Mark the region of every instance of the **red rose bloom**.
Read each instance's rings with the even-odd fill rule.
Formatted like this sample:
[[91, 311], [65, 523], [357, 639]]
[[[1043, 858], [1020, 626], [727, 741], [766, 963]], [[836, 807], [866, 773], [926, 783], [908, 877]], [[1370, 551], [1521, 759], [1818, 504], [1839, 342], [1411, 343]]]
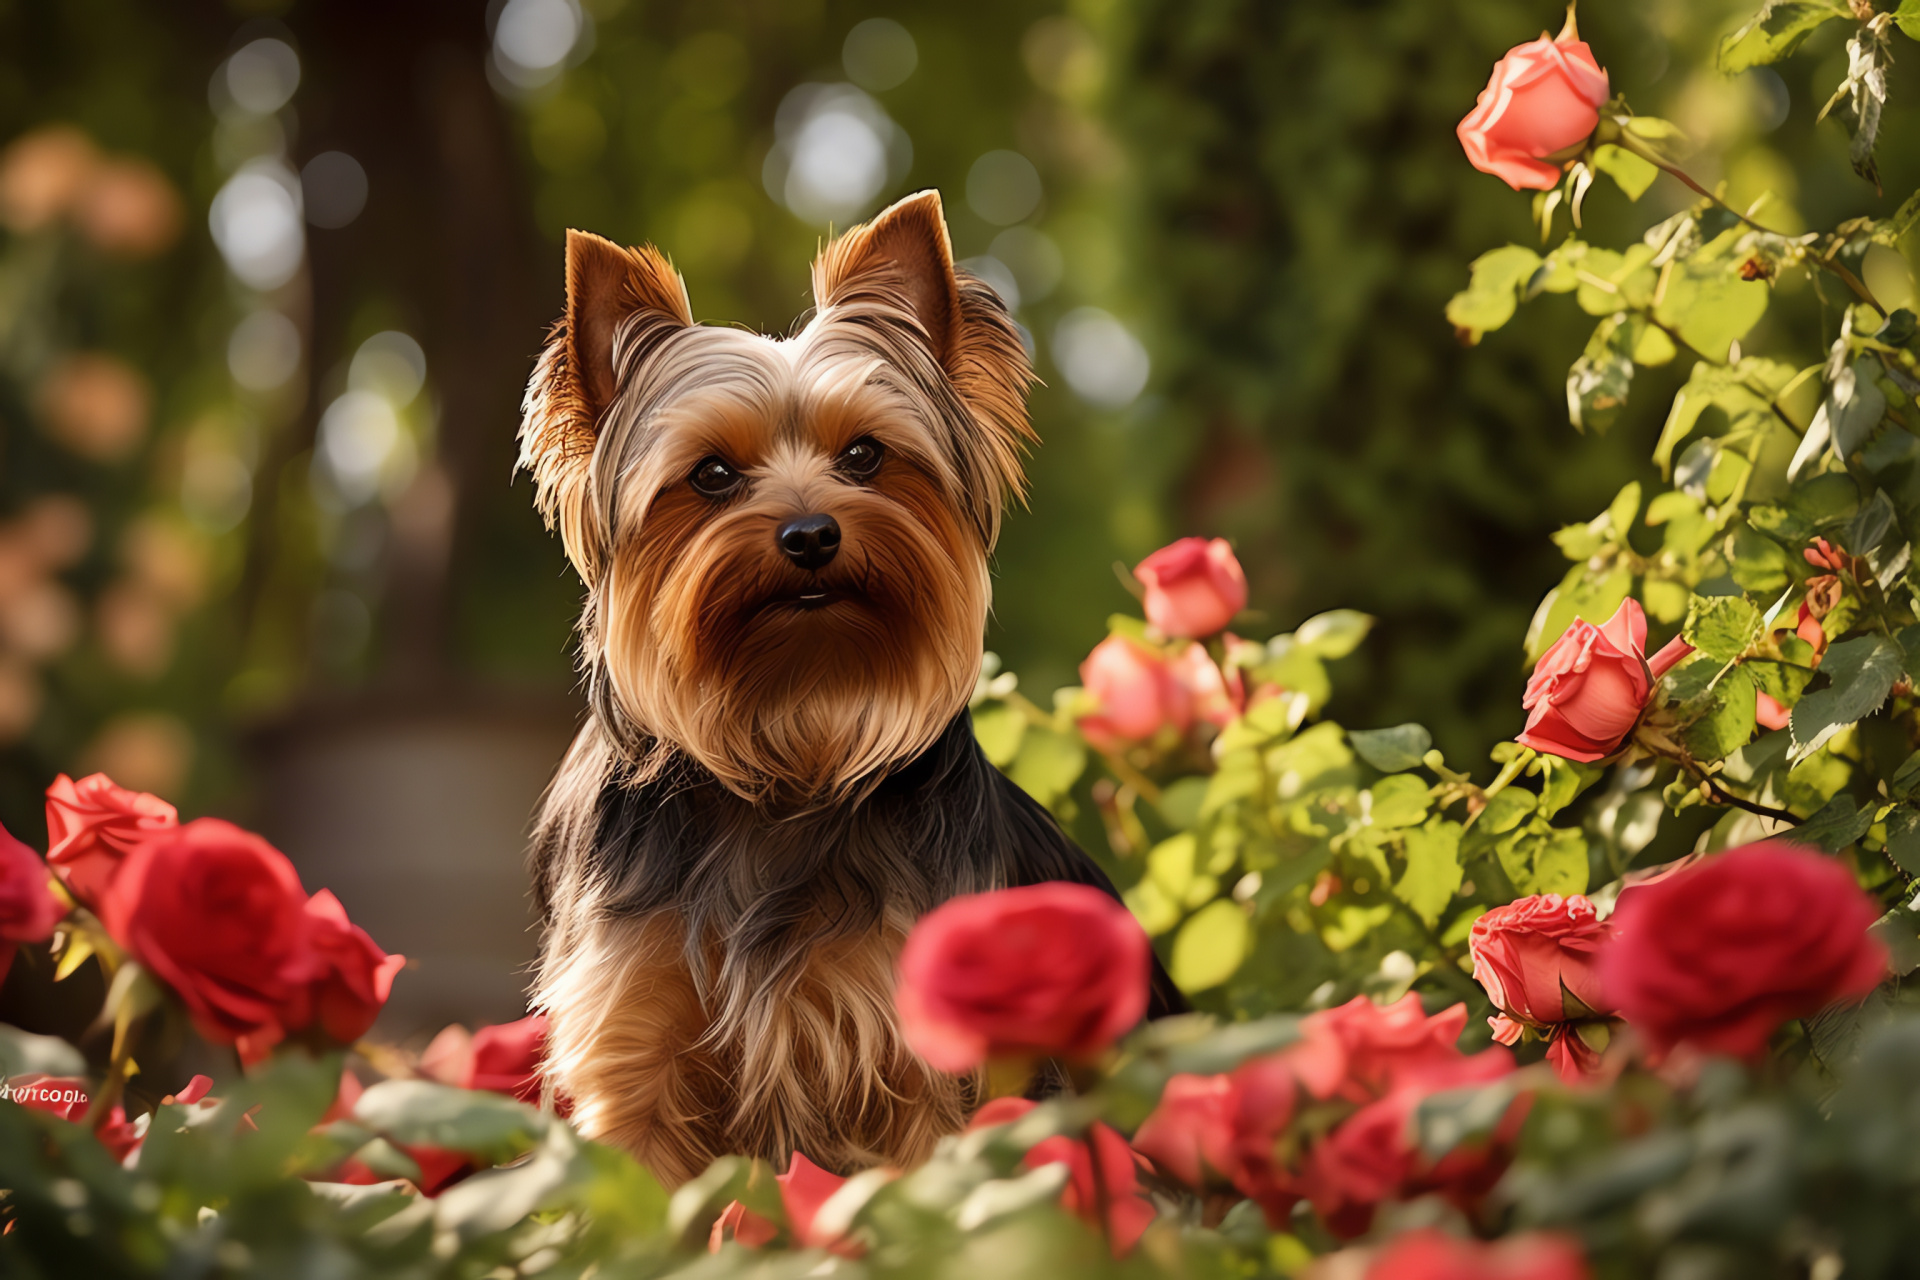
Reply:
[[[865, 1252], [856, 1242], [845, 1240], [815, 1225], [820, 1209], [849, 1180], [819, 1167], [797, 1150], [792, 1156], [788, 1172], [774, 1176], [795, 1247], [802, 1248], [823, 1248], [854, 1258]], [[730, 1203], [710, 1228], [709, 1251], [718, 1253], [728, 1238], [753, 1249], [773, 1241], [778, 1233], [774, 1224], [736, 1201]]]
[[[1490, 1020], [1499, 1044], [1515, 1044], [1524, 1027], [1564, 1033], [1553, 1037], [1557, 1044], [1565, 1040], [1564, 1025], [1572, 1020], [1607, 1016], [1614, 1011], [1600, 993], [1598, 966], [1599, 952], [1614, 934], [1613, 922], [1601, 920], [1587, 897], [1549, 894], [1528, 897], [1486, 912], [1475, 921], [1468, 939], [1474, 975], [1500, 1013]], [[1585, 1078], [1584, 1064], [1597, 1064], [1597, 1055], [1563, 1046], [1554, 1061], [1564, 1079]]]
[[34, 851], [0, 828], [0, 981], [4, 978], [14, 956], [15, 944], [40, 942], [50, 937], [68, 911], [50, 889], [48, 867]]
[[1378, 1252], [1364, 1274], [1364, 1280], [1588, 1280], [1591, 1273], [1579, 1244], [1563, 1235], [1533, 1232], [1491, 1242], [1454, 1238], [1429, 1227], [1400, 1234], [1384, 1249]]
[[1244, 572], [1227, 541], [1187, 536], [1155, 552], [1135, 567], [1134, 574], [1144, 588], [1144, 609], [1148, 622], [1169, 638], [1204, 638], [1224, 630], [1247, 602], [1248, 592]]
[[472, 1040], [472, 1069], [464, 1087], [508, 1094], [532, 1105], [539, 1105], [541, 1093], [540, 1066], [544, 1056], [547, 1033], [547, 1020], [545, 1014], [534, 1014], [510, 1023], [483, 1027], [474, 1033]]
[[1234, 1151], [1240, 1097], [1232, 1078], [1226, 1075], [1205, 1076], [1182, 1074], [1170, 1078], [1154, 1111], [1135, 1133], [1133, 1146], [1155, 1163], [1156, 1168], [1197, 1189], [1231, 1181], [1237, 1164]]
[[47, 860], [77, 898], [90, 905], [97, 905], [108, 884], [134, 847], [149, 836], [178, 825], [176, 809], [159, 797], [118, 787], [105, 773], [96, 773], [75, 782], [62, 773], [47, 790], [46, 810], [49, 844]]
[[[1023, 1160], [1023, 1168], [1030, 1170], [1061, 1162], [1069, 1168], [1069, 1179], [1061, 1194], [1061, 1206], [1098, 1228], [1101, 1224], [1100, 1203], [1103, 1191], [1106, 1203], [1106, 1230], [1116, 1258], [1131, 1250], [1156, 1215], [1138, 1184], [1140, 1157], [1121, 1135], [1098, 1121], [1088, 1130], [1092, 1149], [1098, 1155], [1101, 1180], [1096, 1184], [1088, 1142], [1057, 1135], [1033, 1145]], [[969, 1126], [970, 1130], [1012, 1123], [1037, 1105], [1029, 1099], [1008, 1097], [993, 1100], [980, 1109]]]
[[1649, 663], [1644, 656], [1647, 620], [1637, 600], [1625, 600], [1605, 625], [1598, 628], [1577, 618], [1540, 659], [1524, 693], [1523, 707], [1531, 713], [1518, 741], [1539, 751], [1582, 762], [1593, 762], [1616, 752], [1637, 723], [1655, 681], [1693, 649], [1682, 640], [1669, 644]]
[[1605, 993], [1658, 1054], [1683, 1041], [1708, 1052], [1750, 1058], [1761, 1054], [1774, 1030], [1787, 1020], [1809, 1015], [1835, 1001], [1864, 996], [1886, 976], [1886, 948], [1867, 931], [1881, 913], [1845, 866], [1819, 853], [1781, 842], [1763, 842], [1724, 853], [1623, 894], [1614, 918], [1619, 937], [1602, 955], [1601, 972]]
[[1112, 749], [1124, 742], [1145, 741], [1155, 736], [1163, 726], [1183, 734], [1193, 723], [1193, 695], [1171, 667], [1145, 646], [1120, 636], [1109, 636], [1091, 652], [1079, 669], [1083, 685], [1098, 705], [1098, 711], [1077, 721], [1082, 733], [1101, 749]]
[[[1302, 1081], [1317, 1098], [1337, 1094], [1355, 1101], [1366, 1101], [1390, 1091], [1412, 1076], [1459, 1060], [1462, 1055], [1455, 1045], [1466, 1023], [1466, 1006], [1457, 1004], [1429, 1017], [1418, 995], [1410, 992], [1395, 1004], [1384, 1007], [1361, 995], [1343, 1005], [1307, 1016], [1301, 1025], [1308, 1045], [1317, 1046], [1322, 1065], [1302, 1073]], [[1307, 1062], [1300, 1045], [1287, 1051]]]
[[[310, 988], [313, 1018], [330, 1038], [342, 1044], [352, 1044], [366, 1033], [387, 1001], [394, 976], [405, 965], [405, 956], [384, 954], [365, 931], [352, 924], [332, 891], [322, 890], [310, 897], [305, 908], [310, 924], [311, 946], [322, 971]], [[289, 1027], [305, 1025], [308, 1019], [296, 1017]]]
[[51, 1114], [76, 1123], [83, 1119], [90, 1104], [89, 1085], [83, 1079], [29, 1075], [0, 1083], [0, 1100]]
[[1541, 39], [1514, 47], [1497, 63], [1474, 108], [1458, 125], [1457, 134], [1472, 166], [1502, 179], [1515, 189], [1550, 190], [1560, 181], [1561, 167], [1549, 158], [1579, 147], [1599, 124], [1599, 109], [1611, 94], [1607, 72], [1599, 67], [1588, 46], [1569, 33], [1563, 40]]
[[896, 1000], [908, 1044], [934, 1067], [951, 1072], [971, 1071], [991, 1057], [1052, 1056], [1083, 1060], [1101, 1052], [1142, 1019], [1147, 1002], [1151, 952], [1146, 936], [1128, 909], [1101, 891], [1084, 885], [1056, 882], [956, 898], [931, 911], [913, 929], [902, 950]]
[[207, 818], [162, 833], [136, 847], [109, 884], [98, 908], [109, 934], [180, 997], [201, 1033], [218, 1044], [247, 1040], [262, 1051], [304, 1020], [307, 984], [319, 975], [311, 940], [314, 926], [297, 873], [287, 859], [267, 842], [222, 820]]

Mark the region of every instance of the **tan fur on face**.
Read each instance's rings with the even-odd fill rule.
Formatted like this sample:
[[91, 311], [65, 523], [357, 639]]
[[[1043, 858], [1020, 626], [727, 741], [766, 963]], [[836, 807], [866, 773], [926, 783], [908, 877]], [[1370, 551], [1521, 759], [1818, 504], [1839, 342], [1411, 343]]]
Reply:
[[709, 1011], [686, 965], [679, 923], [664, 914], [643, 921], [598, 921], [545, 973], [539, 1000], [549, 1011], [549, 1038], [544, 1070], [557, 1091], [575, 1100], [573, 1121], [586, 1136], [627, 1150], [670, 1186], [685, 1182], [721, 1154], [748, 1153], [779, 1162], [796, 1149], [826, 1168], [850, 1171], [882, 1163], [904, 1168], [925, 1159], [940, 1136], [960, 1130], [973, 1103], [974, 1083], [932, 1071], [905, 1047], [892, 1013], [892, 972], [904, 921], [873, 935], [828, 942], [747, 1009]]
[[[743, 796], [810, 805], [846, 796], [864, 779], [925, 749], [961, 708], [974, 682], [989, 599], [986, 567], [1006, 493], [1019, 490], [1029, 366], [1013, 324], [987, 286], [954, 273], [937, 195], [923, 192], [831, 243], [814, 266], [816, 317], [788, 341], [691, 325], [679, 279], [654, 250], [625, 251], [593, 238], [569, 239], [569, 316], [528, 389], [521, 462], [535, 474], [540, 502], [593, 593], [582, 624], [585, 660], [604, 669], [643, 769], [685, 751]], [[847, 598], [809, 613], [784, 605], [810, 581], [779, 554], [773, 532], [787, 519], [820, 511], [837, 517], [845, 539], [839, 558], [818, 580]], [[718, 454], [749, 477], [746, 494], [717, 504], [691, 491], [686, 479], [702, 458]], [[880, 477], [856, 484], [831, 469], [837, 451], [868, 434], [887, 449]]]

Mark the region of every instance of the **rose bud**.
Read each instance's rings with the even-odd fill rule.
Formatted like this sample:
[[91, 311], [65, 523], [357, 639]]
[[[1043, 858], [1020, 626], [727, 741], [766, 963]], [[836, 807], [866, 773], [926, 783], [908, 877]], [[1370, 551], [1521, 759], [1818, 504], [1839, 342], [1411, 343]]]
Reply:
[[1079, 719], [1079, 728], [1096, 745], [1108, 750], [1121, 741], [1143, 742], [1154, 737], [1164, 725], [1184, 734], [1192, 722], [1192, 696], [1167, 664], [1146, 647], [1120, 636], [1110, 636], [1092, 651], [1080, 668], [1083, 685], [1100, 706], [1096, 713]]
[[1770, 731], [1786, 728], [1790, 721], [1791, 710], [1765, 692], [1756, 690], [1755, 721], [1763, 728]]
[[1868, 931], [1881, 912], [1843, 864], [1810, 850], [1779, 842], [1762, 842], [1725, 853], [1624, 893], [1613, 919], [1618, 935], [1601, 955], [1600, 973], [1605, 994], [1658, 1055], [1683, 1041], [1707, 1052], [1746, 1058], [1758, 1056], [1781, 1023], [1817, 1012], [1832, 1002], [1863, 997], [1886, 976], [1887, 949]]
[[1064, 881], [954, 898], [923, 917], [908, 936], [900, 958], [897, 1004], [907, 1043], [936, 1069], [955, 1073], [971, 1071], [993, 1057], [1058, 1057], [1084, 1060], [1097, 1055], [1140, 1021], [1147, 1004], [1151, 952], [1145, 932], [1125, 906], [1098, 889]]
[[[1488, 911], [1476, 919], [1468, 936], [1473, 975], [1500, 1013], [1491, 1020], [1497, 1042], [1509, 1045], [1518, 1042], [1523, 1026], [1550, 1032], [1571, 1020], [1607, 1016], [1613, 1011], [1599, 991], [1598, 954], [1615, 932], [1611, 921], [1600, 921], [1593, 905], [1585, 896], [1534, 895]], [[1569, 1045], [1555, 1060], [1564, 1079], [1583, 1078], [1590, 1056], [1573, 1054]]]
[[[1155, 1216], [1155, 1210], [1139, 1186], [1140, 1157], [1121, 1135], [1105, 1124], [1094, 1122], [1085, 1141], [1058, 1135], [1035, 1144], [1025, 1155], [1022, 1167], [1030, 1171], [1055, 1163], [1067, 1165], [1069, 1176], [1060, 1196], [1060, 1206], [1096, 1227], [1102, 1226], [1099, 1207], [1104, 1199], [1107, 1211], [1105, 1226], [1115, 1258], [1130, 1252]], [[970, 1131], [1015, 1122], [1037, 1105], [1027, 1098], [1004, 1097], [993, 1100], [980, 1109], [968, 1126]], [[1098, 1154], [1100, 1177], [1096, 1179], [1091, 1149]]]
[[175, 807], [158, 797], [121, 788], [104, 773], [95, 773], [76, 782], [62, 773], [46, 792], [46, 815], [49, 843], [48, 862], [77, 898], [90, 905], [97, 904], [107, 885], [135, 845], [152, 834], [178, 825]]
[[1244, 573], [1226, 540], [1186, 537], [1155, 552], [1135, 567], [1134, 574], [1145, 589], [1144, 608], [1148, 622], [1166, 636], [1177, 638], [1204, 638], [1222, 631], [1246, 605], [1248, 592]]
[[1247, 702], [1245, 677], [1240, 667], [1229, 667], [1224, 675], [1203, 643], [1196, 641], [1188, 645], [1169, 665], [1174, 678], [1186, 690], [1192, 701], [1192, 713], [1195, 718], [1223, 728], [1245, 711]]
[[1570, 23], [1559, 39], [1543, 38], [1514, 47], [1495, 65], [1489, 83], [1479, 94], [1476, 107], [1458, 124], [1457, 135], [1472, 166], [1505, 181], [1515, 189], [1550, 190], [1561, 180], [1560, 162], [1584, 144], [1599, 124], [1599, 109], [1611, 95], [1607, 72], [1599, 67], [1586, 43], [1579, 41]]
[[1525, 690], [1522, 707], [1531, 713], [1518, 741], [1539, 751], [1586, 763], [1617, 752], [1638, 720], [1655, 681], [1693, 649], [1679, 638], [1662, 649], [1649, 664], [1644, 655], [1646, 620], [1639, 602], [1628, 598], [1602, 628], [1577, 618], [1541, 658]]

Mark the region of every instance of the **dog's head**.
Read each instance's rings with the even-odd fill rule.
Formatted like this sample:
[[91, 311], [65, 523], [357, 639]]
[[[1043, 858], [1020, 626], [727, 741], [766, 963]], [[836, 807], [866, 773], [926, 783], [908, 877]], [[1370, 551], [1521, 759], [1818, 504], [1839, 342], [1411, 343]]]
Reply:
[[913, 195], [830, 243], [813, 265], [814, 316], [787, 340], [694, 324], [683, 282], [662, 255], [573, 231], [567, 241], [567, 309], [529, 385], [520, 437], [522, 466], [534, 474], [540, 506], [590, 590], [582, 626], [585, 662], [604, 686], [615, 739], [679, 748], [748, 798], [808, 802], [831, 798], [926, 748], [965, 704], [977, 675], [989, 595], [987, 564], [1007, 495], [1019, 492], [1031, 369], [1016, 327], [992, 289], [954, 269], [938, 193]]

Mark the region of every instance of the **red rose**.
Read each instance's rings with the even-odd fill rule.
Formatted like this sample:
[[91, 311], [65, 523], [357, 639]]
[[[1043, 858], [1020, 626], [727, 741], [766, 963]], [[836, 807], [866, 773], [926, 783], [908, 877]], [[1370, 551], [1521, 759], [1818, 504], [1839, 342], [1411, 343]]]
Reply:
[[1185, 537], [1155, 552], [1135, 567], [1134, 574], [1144, 588], [1144, 608], [1148, 622], [1166, 636], [1177, 638], [1202, 638], [1221, 632], [1247, 604], [1248, 590], [1244, 573], [1226, 540]]
[[1157, 1168], [1196, 1189], [1231, 1181], [1237, 1162], [1234, 1151], [1240, 1098], [1230, 1075], [1206, 1076], [1179, 1074], [1169, 1079], [1155, 1109], [1134, 1135], [1134, 1147], [1153, 1162]]
[[4, 978], [14, 956], [15, 944], [39, 942], [49, 938], [68, 911], [50, 889], [48, 867], [34, 851], [0, 828], [0, 981]]
[[1121, 741], [1144, 741], [1152, 738], [1165, 726], [1183, 734], [1192, 724], [1192, 694], [1167, 664], [1146, 647], [1120, 636], [1110, 636], [1093, 650], [1079, 668], [1083, 685], [1099, 706], [1097, 713], [1081, 718], [1077, 724], [1088, 739], [1104, 749], [1111, 749]]
[[1457, 126], [1457, 134], [1472, 166], [1502, 179], [1515, 189], [1551, 190], [1560, 180], [1561, 166], [1552, 159], [1578, 150], [1599, 125], [1599, 109], [1611, 95], [1607, 72], [1599, 67], [1588, 46], [1569, 31], [1559, 41], [1544, 38], [1514, 47], [1497, 63], [1474, 108]]
[[[1364, 1273], [1364, 1280], [1588, 1280], [1591, 1274], [1579, 1244], [1562, 1235], [1534, 1232], [1490, 1242], [1455, 1238], [1429, 1227], [1403, 1233], [1376, 1254]], [[1309, 1271], [1309, 1280], [1314, 1280], [1319, 1272]]]
[[1468, 1017], [1464, 1004], [1457, 1004], [1429, 1017], [1418, 995], [1410, 992], [1397, 1002], [1384, 1007], [1361, 995], [1342, 1005], [1310, 1015], [1301, 1023], [1305, 1042], [1289, 1049], [1304, 1084], [1317, 1097], [1341, 1096], [1362, 1103], [1384, 1094], [1415, 1075], [1461, 1060], [1456, 1043]]
[[1601, 975], [1607, 996], [1659, 1054], [1682, 1041], [1709, 1052], [1750, 1058], [1761, 1054], [1774, 1030], [1787, 1020], [1813, 1014], [1831, 1002], [1864, 996], [1886, 976], [1887, 950], [1868, 930], [1881, 913], [1844, 865], [1815, 852], [1780, 842], [1762, 842], [1725, 853], [1623, 894], [1614, 918], [1619, 936], [1602, 954]]
[[[1488, 911], [1476, 920], [1469, 934], [1469, 951], [1473, 961], [1472, 973], [1500, 1013], [1491, 1020], [1497, 1042], [1510, 1045], [1518, 1041], [1524, 1026], [1543, 1031], [1563, 1030], [1568, 1021], [1611, 1015], [1612, 1007], [1600, 994], [1598, 967], [1599, 952], [1614, 934], [1613, 922], [1600, 920], [1592, 903], [1585, 896], [1548, 894], [1528, 897]], [[1553, 1037], [1561, 1050], [1554, 1060], [1564, 1079], [1585, 1078], [1580, 1065], [1597, 1062], [1597, 1055], [1575, 1052], [1564, 1034]]]
[[[821, 1168], [800, 1152], [793, 1153], [787, 1172], [774, 1176], [795, 1248], [823, 1248], [850, 1257], [858, 1257], [865, 1251], [857, 1242], [843, 1238], [817, 1223], [821, 1208], [849, 1180]], [[730, 1203], [712, 1226], [709, 1238], [709, 1251], [718, 1253], [728, 1238], [753, 1249], [773, 1241], [778, 1233], [774, 1224], [736, 1201]]]
[[[332, 1040], [350, 1045], [366, 1033], [387, 1001], [394, 976], [405, 965], [405, 956], [384, 954], [365, 931], [351, 923], [338, 899], [328, 890], [320, 890], [309, 899], [305, 908], [310, 924], [311, 945], [321, 972], [311, 985], [312, 1017]], [[307, 1024], [308, 1019], [296, 1016], [289, 1029]]]
[[1489, 1190], [1504, 1166], [1524, 1112], [1517, 1104], [1509, 1113], [1491, 1145], [1455, 1147], [1436, 1163], [1419, 1148], [1413, 1129], [1414, 1116], [1423, 1100], [1436, 1093], [1489, 1083], [1515, 1070], [1511, 1054], [1505, 1048], [1493, 1048], [1412, 1073], [1390, 1093], [1355, 1112], [1312, 1148], [1304, 1169], [1304, 1185], [1317, 1213], [1334, 1233], [1348, 1237], [1365, 1233], [1380, 1202], [1436, 1191], [1463, 1205]]
[[76, 782], [62, 773], [47, 790], [46, 810], [49, 844], [47, 860], [77, 898], [90, 905], [97, 905], [107, 885], [135, 846], [152, 834], [178, 825], [175, 807], [153, 795], [121, 789], [104, 773], [95, 773]]
[[[1194, 718], [1223, 727], [1245, 711], [1247, 702], [1245, 677], [1240, 667], [1229, 667], [1224, 675], [1205, 645], [1197, 641], [1188, 645], [1170, 664], [1173, 677], [1189, 692]], [[1230, 635], [1226, 637], [1230, 644], [1236, 640]]]
[[1101, 1052], [1140, 1020], [1146, 1009], [1151, 954], [1147, 938], [1130, 911], [1107, 894], [1085, 885], [1054, 882], [951, 899], [921, 919], [908, 937], [901, 953], [897, 1001], [903, 1030], [911, 1047], [938, 1070], [968, 1072], [992, 1057], [1054, 1056], [1084, 1060]]
[[[1069, 1168], [1069, 1179], [1061, 1194], [1061, 1206], [1096, 1227], [1101, 1227], [1100, 1203], [1104, 1195], [1106, 1206], [1105, 1227], [1116, 1258], [1131, 1250], [1156, 1215], [1139, 1186], [1140, 1157], [1119, 1133], [1096, 1121], [1088, 1131], [1093, 1152], [1098, 1152], [1100, 1180], [1095, 1181], [1088, 1142], [1057, 1135], [1035, 1144], [1023, 1158], [1023, 1168], [1030, 1170], [1061, 1162]], [[1023, 1098], [1003, 1097], [984, 1105], [968, 1126], [970, 1131], [1010, 1123], [1034, 1109], [1035, 1102]]]
[[246, 1042], [262, 1051], [304, 1020], [308, 999], [305, 984], [321, 976], [311, 941], [315, 929], [297, 873], [285, 857], [265, 841], [226, 822], [208, 817], [161, 833], [134, 848], [108, 886], [99, 906], [104, 925], [118, 943], [181, 998], [201, 1033], [216, 1043]]
[[1531, 713], [1518, 742], [1543, 752], [1582, 762], [1594, 762], [1617, 751], [1637, 722], [1655, 681], [1693, 649], [1682, 640], [1664, 647], [1650, 665], [1644, 656], [1646, 620], [1638, 601], [1625, 600], [1606, 624], [1599, 628], [1577, 618], [1540, 659], [1526, 689], [1522, 706]]
[[539, 1105], [541, 1090], [539, 1071], [544, 1055], [547, 1033], [547, 1020], [545, 1014], [534, 1014], [511, 1023], [483, 1027], [473, 1035], [473, 1067], [465, 1087], [508, 1094], [533, 1105]]

